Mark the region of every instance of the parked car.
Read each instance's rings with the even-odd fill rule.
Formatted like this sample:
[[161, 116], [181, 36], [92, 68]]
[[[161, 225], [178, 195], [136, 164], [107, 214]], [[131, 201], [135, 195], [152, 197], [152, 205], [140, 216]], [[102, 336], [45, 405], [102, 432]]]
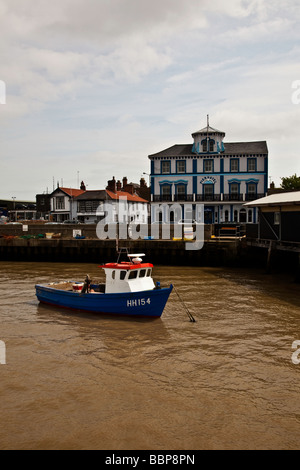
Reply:
[[77, 220], [73, 220], [67, 219], [69, 220], [66, 220], [62, 223], [65, 224], [81, 224], [81, 222]]

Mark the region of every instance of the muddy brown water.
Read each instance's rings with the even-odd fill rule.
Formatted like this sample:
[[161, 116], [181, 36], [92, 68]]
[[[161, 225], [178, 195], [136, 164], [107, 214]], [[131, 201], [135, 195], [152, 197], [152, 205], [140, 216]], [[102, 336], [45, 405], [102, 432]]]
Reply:
[[5, 345], [5, 364], [0, 364], [0, 449], [200, 450], [205, 449], [300, 449], [300, 365], [292, 362], [293, 342], [300, 339], [300, 286], [283, 276], [268, 276], [256, 270], [185, 267], [154, 267], [154, 278], [165, 285], [172, 281], [197, 322], [191, 323], [174, 291], [160, 320], [135, 319], [87, 314], [40, 305], [35, 298], [34, 283], [68, 280], [83, 280], [87, 273], [93, 278], [102, 279], [101, 270], [94, 264], [28, 263], [0, 262], [0, 339]]

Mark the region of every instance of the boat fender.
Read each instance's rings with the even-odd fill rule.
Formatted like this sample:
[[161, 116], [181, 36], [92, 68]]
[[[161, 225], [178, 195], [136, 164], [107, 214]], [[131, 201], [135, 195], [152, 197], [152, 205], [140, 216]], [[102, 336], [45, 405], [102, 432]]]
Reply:
[[161, 289], [161, 286], [159, 281], [157, 281], [156, 284], [156, 289]]

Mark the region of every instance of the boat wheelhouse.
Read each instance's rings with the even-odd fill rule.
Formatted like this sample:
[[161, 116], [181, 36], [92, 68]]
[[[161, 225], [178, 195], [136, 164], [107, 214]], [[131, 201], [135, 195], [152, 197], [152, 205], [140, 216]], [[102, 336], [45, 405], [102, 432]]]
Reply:
[[152, 276], [152, 271], [153, 265], [149, 263], [142, 263], [142, 257], [146, 254], [141, 253], [139, 254], [132, 254], [128, 255], [129, 261], [124, 262], [110, 263], [101, 266], [104, 270], [106, 277], [106, 287], [105, 292], [108, 293], [129, 292], [133, 292], [153, 290], [155, 286]]

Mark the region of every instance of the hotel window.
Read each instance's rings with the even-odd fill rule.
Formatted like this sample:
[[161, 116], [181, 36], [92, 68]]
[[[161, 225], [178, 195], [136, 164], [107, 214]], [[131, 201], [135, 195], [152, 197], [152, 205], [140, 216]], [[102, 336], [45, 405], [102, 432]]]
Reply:
[[239, 196], [239, 184], [237, 183], [231, 183], [230, 186], [230, 193], [231, 199], [236, 200], [238, 200]]
[[214, 185], [212, 184], [204, 184], [203, 187], [204, 200], [213, 200], [214, 190]]
[[212, 152], [214, 151], [214, 142], [215, 141], [211, 140], [209, 142], [209, 151]]
[[181, 161], [177, 161], [176, 164], [177, 173], [185, 173], [186, 171], [186, 162], [183, 160], [179, 160]]
[[230, 171], [233, 172], [239, 172], [239, 160], [237, 159], [231, 159], [230, 162]]
[[165, 185], [161, 187], [161, 195], [163, 200], [170, 200], [171, 198], [171, 185]]
[[257, 191], [257, 185], [252, 183], [250, 185], [249, 183], [247, 187], [248, 189], [248, 194], [251, 195], [256, 195]]
[[255, 172], [256, 170], [256, 158], [249, 158], [247, 162], [248, 168], [248, 172]]
[[178, 185], [177, 185], [176, 189], [177, 199], [179, 200], [183, 200], [185, 198], [186, 194], [186, 185], [182, 184]]
[[213, 171], [213, 160], [204, 160], [204, 172], [207, 173], [212, 173]]
[[202, 148], [203, 152], [207, 152], [207, 140], [204, 140], [202, 143]]
[[161, 164], [161, 173], [164, 174], [169, 174], [171, 171], [171, 162], [169, 161], [162, 161]]

